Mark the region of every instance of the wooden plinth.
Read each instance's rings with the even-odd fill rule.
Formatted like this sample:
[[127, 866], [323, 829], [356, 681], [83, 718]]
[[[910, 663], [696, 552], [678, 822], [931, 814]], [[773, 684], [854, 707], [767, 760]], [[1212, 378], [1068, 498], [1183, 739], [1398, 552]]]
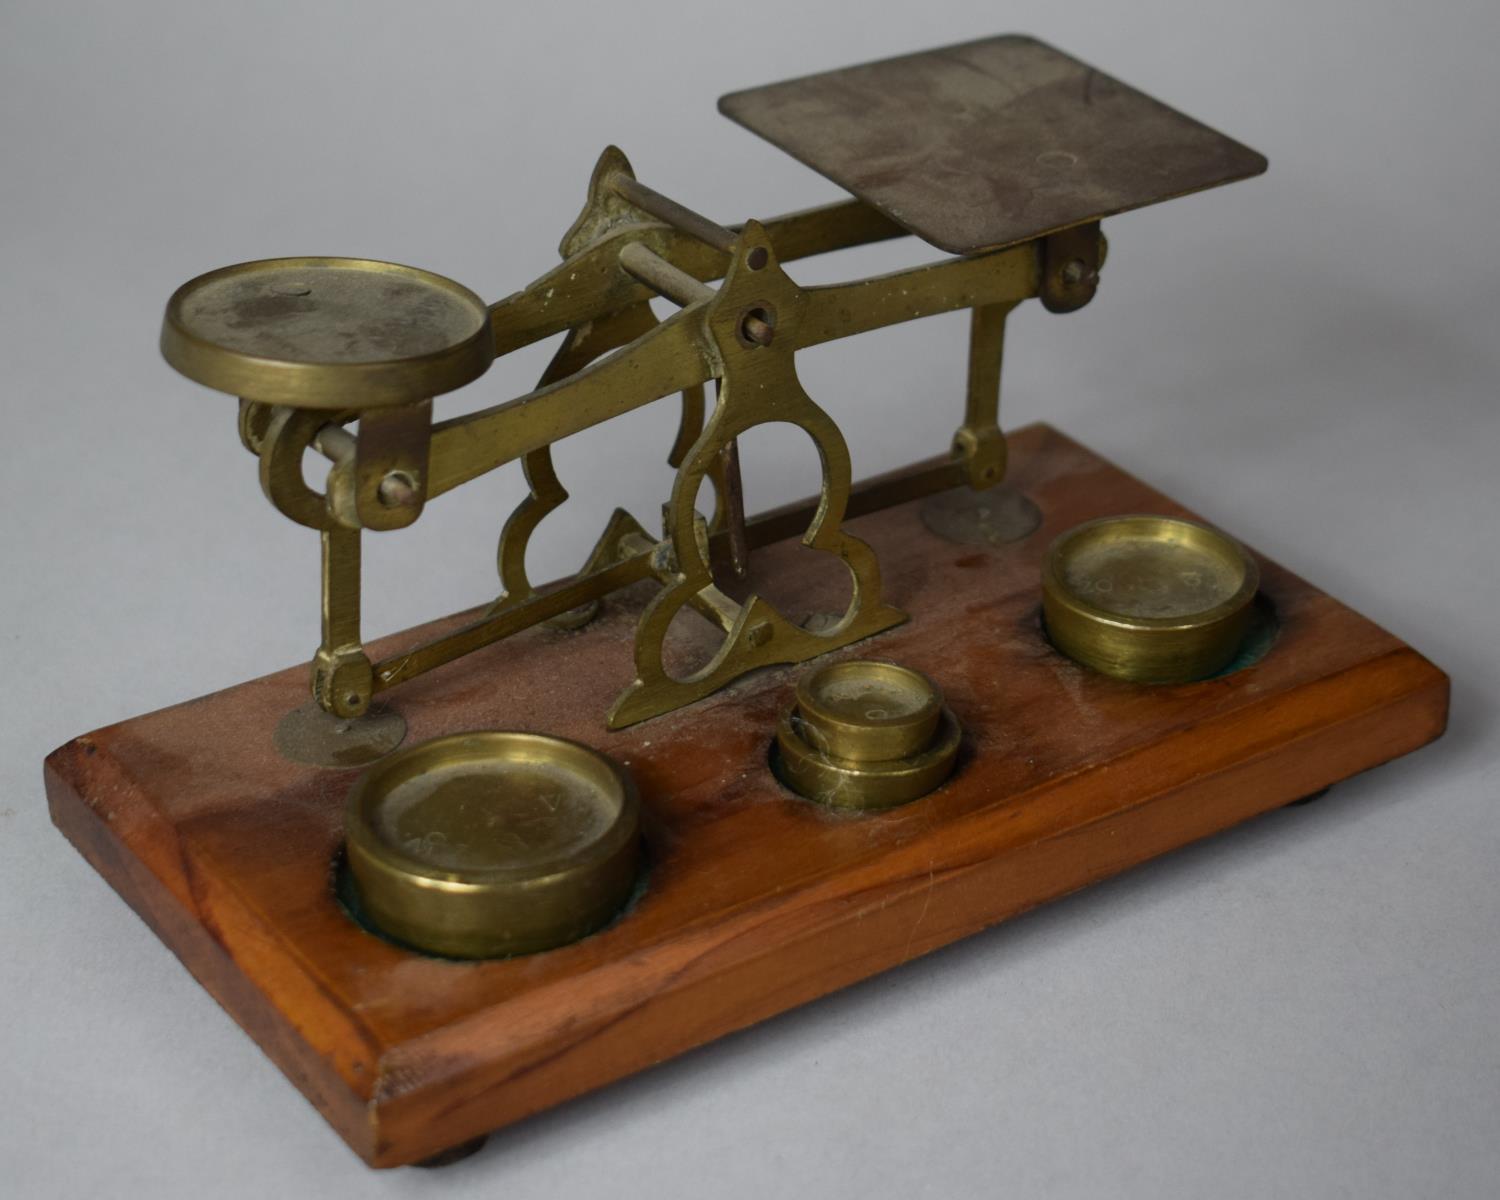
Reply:
[[[631, 627], [647, 593], [620, 595], [597, 622], [576, 634], [537, 629], [398, 688], [388, 699], [409, 721], [408, 742], [466, 729], [505, 728], [565, 734], [627, 762], [641, 786], [651, 867], [648, 886], [632, 910], [608, 929], [571, 947], [519, 959], [466, 965], [418, 957], [362, 931], [336, 903], [332, 883], [344, 798], [356, 772], [303, 767], [280, 758], [271, 739], [278, 720], [307, 696], [304, 665], [75, 739], [47, 758], [46, 783], [54, 821], [367, 1162], [382, 1167], [421, 1160], [588, 1090], [919, 955], [1007, 917], [1408, 752], [1440, 735], [1446, 722], [1448, 678], [1408, 646], [1301, 580], [1263, 559], [1263, 588], [1281, 620], [1278, 641], [1259, 664], [1210, 682], [1150, 689], [1093, 675], [1053, 652], [1038, 629], [1040, 557], [1055, 535], [1090, 517], [1135, 511], [1183, 514], [1181, 508], [1047, 426], [1013, 434], [1011, 481], [1041, 507], [1043, 526], [1023, 542], [994, 549], [954, 545], [925, 530], [913, 503], [851, 523], [879, 551], [891, 602], [914, 614], [911, 623], [851, 649], [921, 669], [939, 682], [966, 732], [957, 775], [940, 791], [904, 808], [866, 817], [832, 815], [784, 792], [767, 768], [768, 745], [799, 670], [764, 671], [687, 710], [609, 735], [601, 723], [610, 700], [629, 679]], [[770, 592], [794, 617], [832, 607], [836, 573]], [[808, 553], [788, 542], [759, 553], [767, 570], [804, 561]], [[379, 643], [381, 656], [439, 629], [435, 624]]]

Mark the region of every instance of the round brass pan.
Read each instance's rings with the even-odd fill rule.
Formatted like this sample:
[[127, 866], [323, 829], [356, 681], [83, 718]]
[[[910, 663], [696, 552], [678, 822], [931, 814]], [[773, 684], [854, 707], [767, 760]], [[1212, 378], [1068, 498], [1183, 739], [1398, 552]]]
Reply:
[[495, 356], [487, 306], [477, 295], [446, 277], [407, 266], [364, 259], [305, 257], [255, 261], [222, 268], [197, 277], [180, 287], [168, 301], [161, 336], [162, 355], [181, 373], [216, 390], [263, 403], [327, 410], [371, 409], [412, 402], [452, 391], [483, 375]]
[[1231, 662], [1248, 628], [1260, 576], [1255, 561], [1237, 542], [1216, 530], [1182, 519], [1150, 515], [1132, 515], [1089, 521], [1060, 536], [1050, 547], [1043, 570], [1043, 608], [1049, 640], [1070, 658], [1105, 674], [1142, 683], [1180, 683], [1210, 676]]
[[372, 925], [395, 939], [431, 953], [464, 958], [490, 958], [539, 951], [570, 943], [603, 926], [624, 906], [635, 884], [640, 864], [639, 799], [629, 775], [605, 755], [566, 739], [526, 733], [482, 732], [437, 738], [391, 755], [370, 768], [351, 790], [346, 817], [347, 861], [361, 909]]

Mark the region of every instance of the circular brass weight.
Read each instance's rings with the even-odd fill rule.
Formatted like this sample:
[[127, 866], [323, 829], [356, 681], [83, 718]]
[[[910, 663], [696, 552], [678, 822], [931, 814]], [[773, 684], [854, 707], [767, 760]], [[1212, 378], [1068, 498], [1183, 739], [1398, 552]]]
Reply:
[[840, 809], [879, 810], [912, 801], [937, 788], [954, 771], [961, 735], [957, 720], [945, 706], [939, 688], [924, 674], [892, 663], [869, 660], [846, 660], [813, 668], [798, 683], [794, 706], [781, 717], [777, 728], [774, 761], [776, 772], [787, 786], [809, 800]]
[[867, 660], [850, 660], [827, 664], [804, 675], [795, 690], [801, 737], [812, 747], [835, 757], [859, 763], [906, 758], [919, 753], [931, 743], [943, 708], [943, 697], [934, 683], [921, 673], [892, 663]]
[[782, 714], [776, 736], [776, 770], [783, 783], [805, 798], [838, 809], [875, 811], [914, 801], [938, 788], [954, 770], [962, 729], [949, 709], [941, 709], [936, 734], [930, 745], [910, 757], [881, 761], [860, 762], [831, 756], [810, 744], [805, 736], [806, 725], [795, 711]]
[[1049, 549], [1043, 570], [1043, 610], [1049, 639], [1067, 656], [1106, 675], [1142, 683], [1179, 683], [1208, 677], [1230, 663], [1249, 627], [1260, 575], [1255, 561], [1238, 543], [1214, 529], [1181, 519], [1149, 515], [1133, 515], [1089, 521], [1060, 536]]
[[262, 403], [324, 410], [371, 409], [426, 399], [459, 388], [484, 374], [493, 359], [494, 347], [487, 306], [477, 295], [448, 278], [415, 268], [375, 260], [306, 257], [263, 260], [217, 269], [183, 284], [168, 301], [161, 336], [161, 353], [183, 375], [217, 390]]
[[346, 817], [347, 862], [363, 913], [379, 931], [418, 949], [455, 958], [492, 958], [545, 950], [573, 942], [607, 924], [625, 904], [635, 886], [640, 865], [639, 800], [631, 777], [608, 757], [570, 740], [536, 734], [484, 732], [443, 737], [402, 750], [372, 767], [358, 780], [350, 794]]

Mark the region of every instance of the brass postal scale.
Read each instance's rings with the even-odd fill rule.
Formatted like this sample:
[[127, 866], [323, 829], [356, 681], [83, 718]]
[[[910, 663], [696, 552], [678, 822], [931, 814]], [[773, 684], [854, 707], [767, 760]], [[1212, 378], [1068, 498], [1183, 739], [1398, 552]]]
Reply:
[[[160, 346], [172, 367], [238, 402], [238, 431], [273, 508], [320, 538], [322, 632], [310, 663], [74, 739], [46, 761], [53, 820], [369, 1164], [451, 1161], [492, 1130], [1400, 755], [1439, 736], [1447, 719], [1447, 677], [1396, 638], [1046, 425], [1001, 434], [997, 401], [1007, 314], [1031, 298], [1060, 315], [1092, 301], [1106, 258], [1101, 218], [1263, 172], [1258, 153], [1035, 39], [1007, 35], [726, 95], [721, 111], [848, 190], [847, 201], [724, 226], [643, 184], [619, 149], [602, 153], [555, 270], [495, 304], [451, 280], [411, 267], [355, 258], [287, 258], [233, 265], [186, 282], [168, 301]], [[965, 310], [971, 320], [966, 394], [911, 398], [932, 414], [931, 458], [859, 482], [838, 422], [858, 415], [858, 396], [809, 396], [796, 373], [799, 350], [918, 318]], [[518, 461], [530, 492], [499, 528], [494, 602], [367, 644], [359, 620], [363, 536], [394, 537], [451, 489]], [[539, 586], [526, 575], [527, 542], [570, 494], [550, 455], [557, 441], [652, 402], [680, 405], [673, 484], [658, 513], [614, 512], [576, 576]], [[813, 440], [822, 465], [821, 493], [769, 512], [745, 513], [736, 439], [765, 422], [791, 423]], [[942, 252], [937, 262], [832, 286], [799, 286], [797, 259], [907, 235]], [[445, 417], [440, 396], [481, 383], [495, 357], [556, 335], [561, 344], [534, 392]], [[809, 548], [844, 570], [798, 574]], [[308, 450], [327, 459], [326, 480], [304, 478]]]

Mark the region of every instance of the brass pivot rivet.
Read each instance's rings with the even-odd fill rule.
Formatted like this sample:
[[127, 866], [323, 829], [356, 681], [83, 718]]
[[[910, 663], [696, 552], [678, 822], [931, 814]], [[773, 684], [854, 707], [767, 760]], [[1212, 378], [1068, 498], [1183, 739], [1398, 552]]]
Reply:
[[769, 310], [762, 308], [751, 308], [742, 316], [740, 330], [742, 336], [746, 342], [762, 347], [769, 346], [774, 338], [774, 316]]
[[401, 471], [391, 471], [382, 478], [377, 490], [377, 496], [381, 504], [386, 507], [408, 507], [414, 504], [417, 498], [417, 491], [415, 482], [410, 475]]
[[1087, 264], [1081, 259], [1076, 258], [1067, 262], [1063, 267], [1061, 273], [1064, 282], [1070, 285], [1075, 285], [1082, 282], [1087, 274]]

